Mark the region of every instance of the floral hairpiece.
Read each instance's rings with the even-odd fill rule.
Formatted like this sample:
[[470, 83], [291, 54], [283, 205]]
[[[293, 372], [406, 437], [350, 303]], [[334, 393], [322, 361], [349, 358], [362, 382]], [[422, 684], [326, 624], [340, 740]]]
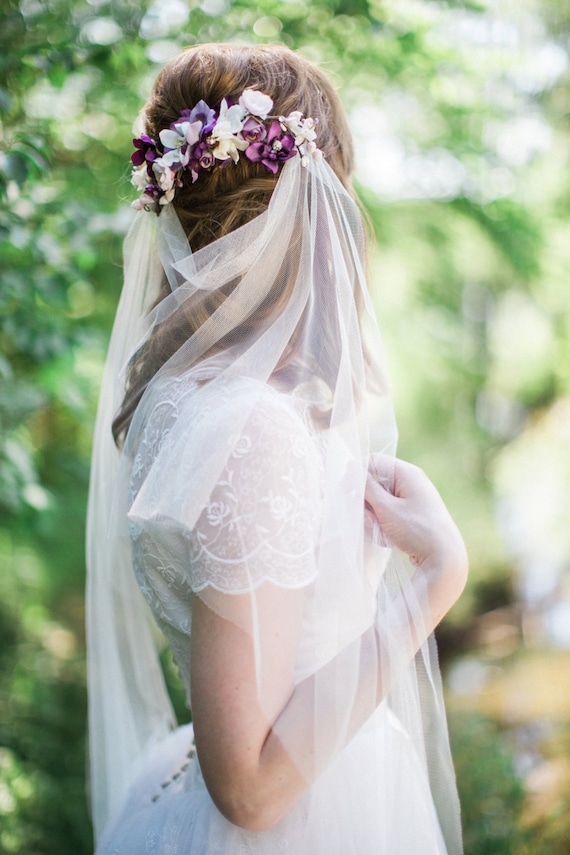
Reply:
[[212, 109], [201, 99], [192, 110], [183, 110], [178, 119], [159, 133], [162, 155], [155, 141], [145, 134], [133, 141], [135, 151], [130, 158], [133, 164], [132, 183], [144, 193], [132, 204], [135, 209], [149, 209], [156, 204], [165, 205], [172, 201], [176, 188], [182, 186], [181, 171], [190, 171], [193, 184], [202, 173], [210, 171], [216, 164], [223, 167], [231, 163], [238, 163], [241, 151], [249, 161], [262, 164], [269, 171], [276, 174], [281, 164], [297, 154], [301, 156], [301, 165], [306, 166], [311, 158], [317, 161], [323, 157], [316, 145], [315, 119], [303, 117], [301, 111], [294, 111], [287, 117], [269, 115], [273, 107], [273, 99], [258, 90], [245, 89], [235, 105], [225, 98], [217, 108]]

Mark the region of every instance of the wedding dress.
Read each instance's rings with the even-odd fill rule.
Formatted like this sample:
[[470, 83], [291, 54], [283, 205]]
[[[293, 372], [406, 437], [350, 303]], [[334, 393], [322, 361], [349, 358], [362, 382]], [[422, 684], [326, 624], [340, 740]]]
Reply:
[[[285, 164], [266, 214], [192, 255], [174, 211], [138, 215], [126, 248], [124, 292], [113, 335], [96, 434], [89, 521], [89, 615], [92, 794], [99, 855], [194, 855], [293, 852], [297, 855], [454, 855], [462, 851], [458, 807], [427, 594], [404, 557], [384, 543], [381, 531], [364, 525], [364, 485], [371, 452], [394, 453], [396, 436], [377, 325], [365, 290], [363, 233], [358, 209], [325, 162], [302, 168], [297, 157]], [[264, 593], [268, 588], [301, 596], [303, 609], [295, 643], [291, 698], [302, 700], [271, 719], [273, 730], [308, 783], [304, 795], [278, 824], [266, 831], [247, 831], [232, 824], [216, 809], [203, 780], [190, 725], [176, 728], [160, 671], [147, 609], [173, 652], [191, 709], [190, 670], [193, 601], [197, 597], [224, 619], [235, 622], [250, 641], [255, 662], [259, 705], [270, 708], [272, 662], [265, 643], [267, 625], [286, 636], [290, 629], [278, 604], [269, 614]], [[122, 394], [117, 370], [159, 333], [229, 283], [226, 299], [208, 321], [179, 347], [143, 391], [121, 455], [111, 446], [109, 422]], [[172, 294], [149, 312], [164, 270], [169, 278]]]

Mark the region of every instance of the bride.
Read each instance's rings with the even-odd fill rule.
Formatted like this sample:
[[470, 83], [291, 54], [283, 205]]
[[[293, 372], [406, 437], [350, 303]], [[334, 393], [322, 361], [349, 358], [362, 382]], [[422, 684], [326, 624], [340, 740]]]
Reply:
[[[138, 210], [125, 245], [124, 285], [108, 355], [95, 434], [88, 523], [88, 623], [91, 796], [98, 855], [201, 855], [237, 853], [315, 855], [455, 855], [462, 851], [458, 804], [432, 631], [464, 587], [467, 564], [463, 542], [436, 490], [420, 470], [395, 458], [396, 433], [378, 330], [366, 288], [366, 239], [351, 184], [353, 156], [349, 123], [330, 81], [318, 68], [283, 46], [200, 45], [171, 60], [158, 77], [144, 112], [144, 132], [135, 142], [133, 182], [139, 189]], [[171, 647], [192, 713], [192, 724], [177, 728], [159, 665], [156, 625]]]

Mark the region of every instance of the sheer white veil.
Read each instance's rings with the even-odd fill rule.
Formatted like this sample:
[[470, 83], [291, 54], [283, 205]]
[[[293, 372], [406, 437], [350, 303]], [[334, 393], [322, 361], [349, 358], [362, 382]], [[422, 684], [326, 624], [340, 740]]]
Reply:
[[[396, 733], [421, 780], [425, 778], [450, 855], [462, 852], [459, 817], [428, 594], [405, 557], [386, 547], [378, 530], [364, 528], [364, 491], [371, 452], [395, 455], [396, 431], [377, 323], [366, 288], [364, 233], [359, 209], [326, 162], [312, 162], [305, 168], [296, 156], [284, 165], [266, 213], [193, 254], [171, 204], [158, 216], [141, 210], [136, 216], [125, 245], [125, 281], [109, 350], [96, 426], [88, 516], [88, 573], [87, 604], [91, 794], [95, 830], [99, 834], [121, 799], [143, 754], [173, 727], [174, 717], [165, 687], [147, 607], [133, 575], [128, 523], [151, 534], [167, 530], [204, 545], [205, 510], [215, 499], [221, 477], [261, 413], [271, 411], [303, 447], [318, 449], [309, 465], [299, 451], [301, 487], [319, 509], [292, 541], [289, 526], [295, 500], [292, 486], [289, 506], [269, 506], [263, 544], [273, 555], [269, 566], [262, 546], [224, 557], [234, 574], [230, 585], [218, 584], [189, 559], [188, 588], [225, 619], [239, 621], [254, 646], [260, 703], [267, 704], [270, 665], [265, 661], [262, 620], [279, 624], [279, 614], [260, 617], [264, 584], [304, 591], [304, 623], [310, 627], [295, 682], [312, 681], [297, 710], [272, 718], [274, 730], [309, 784], [319, 778], [343, 753], [357, 731], [365, 729], [376, 742], [380, 764], [378, 798], [394, 798], [386, 790], [386, 776], [392, 777], [396, 794], [401, 767], [393, 746]], [[178, 419], [136, 494], [131, 491], [132, 464], [149, 419], [172, 382], [194, 383], [191, 417]], [[144, 387], [122, 453], [115, 448], [110, 428], [137, 357], [155, 347], [161, 336], [178, 336], [169, 356]], [[195, 333], [184, 337], [189, 318], [211, 304], [212, 294], [224, 296]], [[247, 594], [247, 614], [234, 612], [235, 594]], [[166, 273], [172, 291], [152, 309]], [[300, 719], [311, 732], [311, 751], [299, 737]], [[387, 852], [400, 853], [396, 840], [386, 838]]]
[[94, 436], [87, 521], [87, 576], [86, 617], [88, 664], [90, 799], [96, 836], [108, 818], [110, 806], [118, 803], [132, 773], [132, 766], [149, 742], [167, 733], [174, 723], [174, 716], [166, 690], [151, 626], [148, 608], [139, 590], [132, 570], [129, 540], [120, 534], [121, 511], [127, 513], [118, 503], [121, 470], [120, 455], [112, 436], [112, 421], [122, 401], [124, 382], [123, 370], [140, 339], [150, 306], [158, 294], [163, 274], [156, 248], [157, 220], [141, 213], [136, 219], [124, 244], [124, 285], [115, 320], [102, 381]]

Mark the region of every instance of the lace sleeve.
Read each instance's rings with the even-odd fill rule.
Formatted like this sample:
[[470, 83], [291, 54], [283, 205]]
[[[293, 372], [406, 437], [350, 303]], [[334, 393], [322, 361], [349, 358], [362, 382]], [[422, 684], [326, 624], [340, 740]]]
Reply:
[[209, 585], [222, 592], [243, 593], [266, 581], [285, 587], [298, 587], [309, 583], [315, 574], [315, 544], [319, 521], [318, 456], [316, 445], [300, 418], [280, 408], [255, 409], [240, 435], [231, 438], [232, 449], [219, 479], [193, 529], [185, 534], [189, 549], [192, 589], [199, 592]]
[[289, 588], [304, 586], [315, 577], [315, 546], [318, 535], [321, 508], [319, 443], [289, 399], [269, 389], [252, 403], [252, 390], [243, 384], [233, 386], [232, 394], [220, 395], [197, 408], [195, 395], [172, 394], [157, 406], [148, 422], [133, 460], [129, 525], [137, 576], [144, 593], [150, 585], [170, 601], [175, 593], [185, 600], [191, 591], [200, 592], [208, 587], [224, 593], [246, 593], [265, 581]]

